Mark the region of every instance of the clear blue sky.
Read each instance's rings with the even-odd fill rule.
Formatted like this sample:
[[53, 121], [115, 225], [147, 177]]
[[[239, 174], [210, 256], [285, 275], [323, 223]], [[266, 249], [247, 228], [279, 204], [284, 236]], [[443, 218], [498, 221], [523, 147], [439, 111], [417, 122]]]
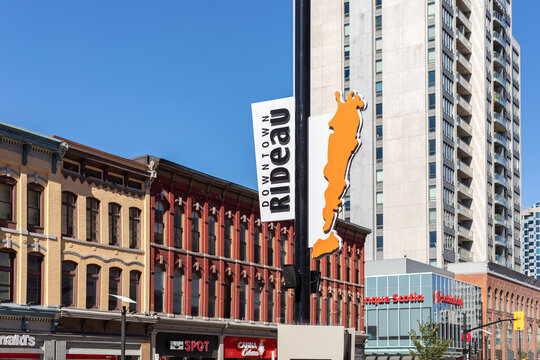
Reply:
[[[46, 134], [56, 134], [99, 149], [126, 157], [149, 153], [255, 189], [256, 182], [250, 103], [289, 96], [293, 93], [292, 22], [293, 0], [271, 0], [195, 1], [171, 0], [151, 1], [36, 1], [2, 0], [0, 4], [0, 120]], [[538, 100], [537, 84], [540, 80], [537, 16], [540, 11], [540, 1], [515, 1], [513, 20], [514, 34], [522, 46], [522, 106], [523, 206], [540, 200], [540, 143], [538, 136], [540, 125], [533, 107]]]

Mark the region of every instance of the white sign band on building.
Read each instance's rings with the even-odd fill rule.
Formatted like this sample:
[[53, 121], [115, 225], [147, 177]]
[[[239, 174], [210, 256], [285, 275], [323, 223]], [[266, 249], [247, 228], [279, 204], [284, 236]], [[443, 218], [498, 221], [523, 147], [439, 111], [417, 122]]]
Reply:
[[295, 126], [294, 97], [280, 99], [252, 104], [252, 113], [259, 196], [261, 222], [269, 222], [295, 219]]

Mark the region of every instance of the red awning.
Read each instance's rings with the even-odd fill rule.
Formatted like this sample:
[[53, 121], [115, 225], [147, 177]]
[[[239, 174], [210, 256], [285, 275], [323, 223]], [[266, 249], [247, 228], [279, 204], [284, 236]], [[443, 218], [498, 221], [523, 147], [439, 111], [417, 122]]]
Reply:
[[40, 359], [40, 354], [38, 353], [0, 353], [0, 359]]
[[89, 360], [104, 360], [102, 359], [110, 360], [114, 360], [116, 359], [116, 355], [110, 355], [90, 354], [66, 354], [66, 359], [70, 359]]

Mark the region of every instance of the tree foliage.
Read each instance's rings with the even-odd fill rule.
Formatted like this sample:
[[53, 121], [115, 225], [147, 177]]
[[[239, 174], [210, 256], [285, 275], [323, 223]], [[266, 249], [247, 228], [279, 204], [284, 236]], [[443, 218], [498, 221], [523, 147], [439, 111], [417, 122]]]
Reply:
[[440, 360], [452, 342], [452, 339], [442, 339], [438, 337], [438, 331], [441, 324], [430, 321], [422, 323], [419, 322], [419, 330], [420, 334], [417, 334], [415, 330], [411, 329], [409, 333], [415, 349], [410, 351], [410, 355], [417, 357], [421, 360]]

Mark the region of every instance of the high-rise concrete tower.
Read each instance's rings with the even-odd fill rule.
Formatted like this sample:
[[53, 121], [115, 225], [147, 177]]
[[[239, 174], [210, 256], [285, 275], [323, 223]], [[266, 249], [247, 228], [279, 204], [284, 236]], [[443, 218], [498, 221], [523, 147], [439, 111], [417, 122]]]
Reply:
[[512, 9], [509, 0], [320, 0], [312, 2], [312, 115], [335, 111], [333, 92], [337, 89], [344, 91], [355, 89], [365, 96], [370, 108], [364, 114], [361, 149], [352, 166], [350, 190], [344, 216], [352, 221], [375, 229], [366, 244], [366, 259], [406, 257], [440, 266], [459, 261], [492, 261], [516, 269], [521, 268], [520, 225], [521, 182], [520, 165], [520, 47], [512, 35]]

